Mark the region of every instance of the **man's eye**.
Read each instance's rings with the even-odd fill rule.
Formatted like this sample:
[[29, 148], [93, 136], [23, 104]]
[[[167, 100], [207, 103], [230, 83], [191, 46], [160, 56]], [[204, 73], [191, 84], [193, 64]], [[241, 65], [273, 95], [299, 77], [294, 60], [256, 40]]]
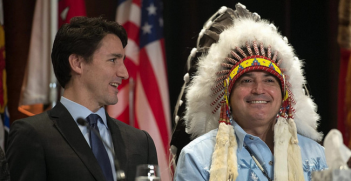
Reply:
[[240, 82], [244, 83], [248, 83], [252, 81], [249, 79], [244, 79]]
[[108, 61], [115, 62], [116, 60], [116, 58], [112, 59], [111, 59]]
[[270, 82], [275, 82], [277, 80], [273, 79], [268, 79], [265, 81]]

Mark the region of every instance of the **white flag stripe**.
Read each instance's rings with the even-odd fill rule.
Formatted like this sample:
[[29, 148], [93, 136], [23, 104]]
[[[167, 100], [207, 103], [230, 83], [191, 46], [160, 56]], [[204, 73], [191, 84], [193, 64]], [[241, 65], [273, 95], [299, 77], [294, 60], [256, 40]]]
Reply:
[[140, 27], [141, 19], [141, 11], [140, 7], [136, 5], [133, 3], [132, 3], [129, 16], [129, 21], [133, 23], [138, 27]]
[[127, 0], [122, 3], [117, 7], [116, 16], [116, 20], [119, 24], [123, 25], [124, 23], [128, 21], [130, 12], [129, 12], [131, 4], [132, 4], [132, 0]]
[[137, 83], [136, 92], [136, 115], [140, 129], [145, 130], [149, 133], [153, 140], [155, 144], [157, 152], [158, 158], [158, 162], [161, 175], [161, 180], [164, 181], [168, 181], [170, 177], [167, 160], [168, 160], [163, 143], [159, 130], [158, 126], [149, 104], [146, 98], [146, 96], [143, 88], [141, 82], [139, 75], [136, 82]]
[[37, 0], [35, 10], [33, 21], [29, 54], [27, 65], [27, 75], [24, 80], [24, 83], [22, 89], [22, 96], [21, 100], [20, 105], [27, 105], [39, 103], [48, 103], [49, 85], [49, 75], [50, 65], [50, 53], [51, 49], [50, 40], [50, 13], [49, 15], [50, 6], [49, 1], [43, 0]]
[[126, 56], [130, 59], [138, 66], [139, 64], [139, 48], [138, 44], [136, 44], [134, 40], [130, 39], [128, 39], [128, 43], [125, 49]]
[[170, 118], [169, 97], [167, 79], [167, 75], [165, 69], [165, 63], [163, 57], [162, 49], [160, 41], [156, 41], [149, 44], [145, 47], [148, 57], [153, 69], [153, 71], [157, 80], [159, 88], [159, 92], [161, 93], [161, 98], [163, 106], [163, 110], [165, 114], [165, 117], [168, 131], [167, 131], [169, 138], [170, 136], [171, 124]]
[[114, 105], [111, 105], [107, 106], [107, 112], [108, 112], [110, 117], [115, 118], [121, 114], [125, 110], [129, 103], [129, 98], [128, 100], [129, 94], [129, 84], [126, 84], [123, 88], [119, 90], [117, 95], [118, 99], [118, 103]]

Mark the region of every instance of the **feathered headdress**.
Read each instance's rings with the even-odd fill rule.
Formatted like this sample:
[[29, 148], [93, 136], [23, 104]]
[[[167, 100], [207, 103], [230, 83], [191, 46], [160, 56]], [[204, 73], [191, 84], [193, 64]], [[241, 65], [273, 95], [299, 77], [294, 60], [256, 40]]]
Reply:
[[[321, 140], [322, 135], [316, 131], [319, 116], [316, 112], [316, 106], [310, 97], [305, 93], [303, 88], [306, 81], [303, 75], [302, 61], [297, 58], [286, 37], [282, 37], [274, 25], [260, 18], [258, 14], [249, 12], [244, 5], [237, 3], [235, 12], [229, 8], [223, 7], [206, 22], [202, 31], [200, 32], [196, 48], [192, 50], [188, 60], [188, 65], [196, 57], [201, 54], [196, 65], [197, 71], [190, 77], [186, 73], [185, 82], [176, 109], [175, 119], [179, 120], [177, 113], [184, 91], [185, 93], [186, 103], [184, 119], [186, 126], [186, 131], [193, 139], [219, 127], [215, 149], [212, 157], [211, 174], [210, 180], [222, 180], [235, 179], [237, 175], [236, 151], [229, 151], [232, 149], [236, 150], [236, 140], [234, 131], [229, 121], [231, 116], [229, 100], [231, 89], [237, 79], [246, 72], [254, 70], [267, 71], [279, 79], [283, 96], [283, 103], [274, 128], [274, 134], [275, 180], [288, 180], [294, 177], [299, 178], [303, 177], [301, 159], [297, 137], [297, 133], [315, 140]], [[218, 143], [226, 139], [228, 144]], [[292, 166], [292, 164], [301, 165], [300, 167]]]

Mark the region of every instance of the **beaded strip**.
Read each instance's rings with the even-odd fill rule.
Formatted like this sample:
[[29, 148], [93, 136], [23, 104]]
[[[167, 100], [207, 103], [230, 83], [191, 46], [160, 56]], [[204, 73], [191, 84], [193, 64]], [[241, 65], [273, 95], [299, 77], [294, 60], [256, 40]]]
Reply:
[[256, 41], [253, 41], [253, 45], [256, 55], [260, 55], [259, 52], [258, 48], [257, 43]]

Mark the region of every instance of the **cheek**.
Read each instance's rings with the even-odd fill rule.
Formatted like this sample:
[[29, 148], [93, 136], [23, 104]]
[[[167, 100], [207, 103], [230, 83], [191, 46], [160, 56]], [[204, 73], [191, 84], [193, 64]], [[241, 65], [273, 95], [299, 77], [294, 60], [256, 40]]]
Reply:
[[274, 88], [276, 89], [272, 89], [269, 91], [275, 102], [280, 105], [282, 102], [283, 96], [282, 98], [282, 93], [280, 88]]
[[233, 90], [231, 95], [230, 96], [230, 106], [233, 107], [234, 107], [242, 102], [244, 102], [244, 99], [247, 94], [248, 91], [243, 88], [237, 88]]

